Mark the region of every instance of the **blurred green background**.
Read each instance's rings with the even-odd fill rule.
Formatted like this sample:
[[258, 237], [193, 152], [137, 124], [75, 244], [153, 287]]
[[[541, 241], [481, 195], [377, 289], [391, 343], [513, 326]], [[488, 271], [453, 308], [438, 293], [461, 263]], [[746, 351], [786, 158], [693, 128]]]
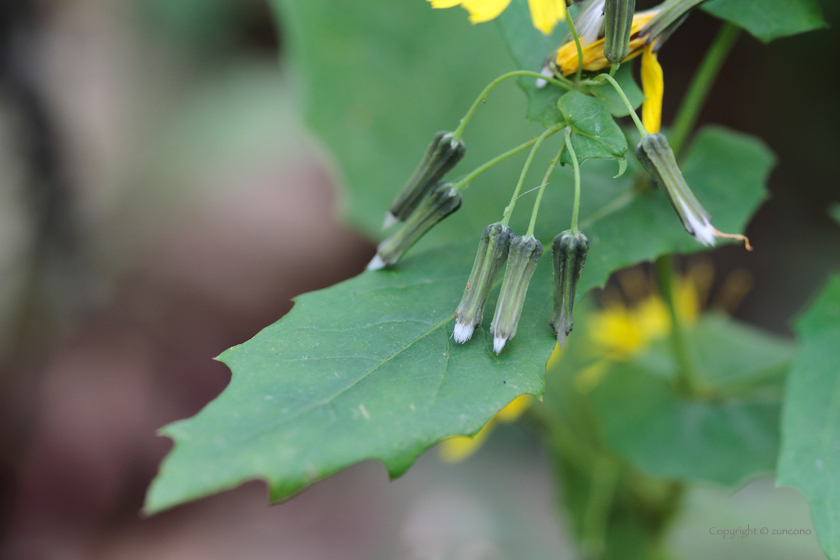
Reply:
[[[138, 516], [143, 494], [169, 444], [153, 434], [163, 424], [195, 413], [227, 384], [228, 370], [210, 359], [286, 313], [293, 295], [331, 285], [360, 271], [374, 251], [371, 244], [339, 222], [340, 175], [320, 142], [307, 131], [301, 107], [307, 93], [286, 55], [287, 37], [276, 29], [268, 6], [261, 0], [5, 0], [0, 7], [0, 525], [0, 558], [556, 558], [574, 558], [563, 522], [558, 518], [549, 467], [528, 424], [499, 428], [487, 446], [462, 465], [444, 465], [430, 452], [401, 480], [389, 484], [381, 466], [363, 463], [277, 507], [267, 508], [264, 488], [258, 483], [144, 520]], [[744, 321], [789, 336], [791, 319], [840, 261], [840, 229], [826, 211], [839, 198], [834, 167], [840, 144], [836, 100], [839, 5], [822, 2], [831, 28], [765, 45], [745, 35], [737, 42], [701, 118], [762, 137], [780, 158], [769, 184], [772, 196], [746, 230], [757, 250], [750, 254], [733, 245], [710, 252], [717, 287], [734, 272], [753, 281], [735, 315]], [[671, 537], [679, 558], [821, 558], [814, 538], [725, 540], [707, 534], [712, 526], [810, 526], [806, 503], [795, 491], [774, 489], [770, 480], [758, 480], [733, 495], [716, 488], [697, 488]], [[700, 12], [692, 16], [660, 56], [666, 75], [665, 122], [673, 115], [686, 84], [719, 24]], [[441, 13], [459, 32], [495, 42], [495, 23], [472, 28], [461, 10]], [[524, 101], [511, 85], [499, 96], [524, 110]], [[487, 51], [504, 57], [501, 39]], [[478, 92], [457, 92], [464, 104]], [[433, 132], [449, 123], [421, 123]], [[413, 138], [420, 150], [428, 139]]]

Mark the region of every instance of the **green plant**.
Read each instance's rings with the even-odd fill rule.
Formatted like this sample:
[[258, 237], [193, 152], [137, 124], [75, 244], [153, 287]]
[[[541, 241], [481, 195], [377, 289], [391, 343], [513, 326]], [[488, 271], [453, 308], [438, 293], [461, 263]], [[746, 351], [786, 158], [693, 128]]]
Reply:
[[[836, 340], [840, 332], [840, 281], [835, 277], [799, 323], [799, 346], [714, 312], [685, 312], [683, 283], [674, 277], [671, 255], [694, 253], [722, 238], [744, 238], [716, 230], [741, 231], [766, 194], [764, 185], [776, 158], [760, 140], [715, 125], [694, 131], [700, 109], [741, 28], [766, 41], [824, 26], [815, 0], [671, 0], [632, 21], [610, 26], [626, 43], [622, 51], [611, 37], [610, 61], [577, 6], [535, 29], [525, 0], [512, 0], [498, 18], [498, 27], [519, 70], [505, 72], [505, 52], [492, 27], [466, 28], [458, 11], [432, 11], [422, 0], [350, 2], [279, 0], [275, 3], [305, 87], [309, 122], [337, 157], [347, 185], [346, 219], [377, 240], [383, 216], [432, 137], [424, 160], [388, 217], [403, 224], [380, 248], [368, 272], [331, 288], [301, 296], [289, 315], [220, 357], [234, 372], [229, 388], [197, 415], [163, 429], [176, 443], [149, 492], [145, 511], [152, 513], [258, 478], [267, 480], [272, 500], [281, 500], [355, 462], [377, 458], [394, 478], [405, 472], [422, 451], [449, 437], [475, 435], [513, 400], [527, 393], [544, 400], [530, 408], [567, 490], [563, 501], [584, 554], [594, 558], [665, 558], [662, 538], [688, 484], [709, 481], [731, 487], [759, 474], [777, 471], [778, 482], [798, 487], [809, 499], [822, 546], [830, 558], [840, 558], [840, 495], [830, 490], [840, 468], [838, 381]], [[725, 21], [696, 73], [671, 128], [659, 132], [663, 73], [655, 54], [691, 9], [701, 9]], [[645, 314], [611, 316], [583, 297], [619, 270], [654, 261], [659, 290]], [[623, 333], [607, 336], [626, 317], [630, 329], [656, 322], [635, 346]], [[599, 325], [596, 337], [572, 333], [570, 294], [577, 299], [576, 325]], [[527, 98], [523, 123], [517, 98], [499, 85], [514, 77]], [[527, 173], [540, 165], [541, 147], [553, 156], [539, 184]], [[641, 55], [644, 94], [636, 84], [628, 57]], [[587, 245], [585, 269], [580, 255], [568, 257], [571, 238]], [[539, 256], [557, 235], [555, 269]], [[513, 211], [529, 192], [537, 191], [531, 213]], [[453, 165], [472, 171], [439, 185]], [[481, 118], [482, 104], [492, 94], [493, 118]], [[513, 156], [529, 151], [523, 168], [512, 167]], [[570, 334], [567, 350], [554, 349]], [[452, 133], [434, 136], [436, 130], [449, 126]], [[629, 144], [639, 157], [626, 157]]]

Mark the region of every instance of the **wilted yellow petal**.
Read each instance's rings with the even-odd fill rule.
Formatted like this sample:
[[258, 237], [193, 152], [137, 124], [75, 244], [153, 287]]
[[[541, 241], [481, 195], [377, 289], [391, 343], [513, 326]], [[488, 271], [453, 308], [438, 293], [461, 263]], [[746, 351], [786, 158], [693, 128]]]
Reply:
[[531, 404], [532, 400], [532, 396], [526, 394], [518, 397], [501, 410], [495, 415], [495, 419], [501, 422], [508, 423], [512, 422], [518, 419]]
[[489, 21], [494, 19], [504, 11], [510, 3], [511, 0], [462, 0], [461, 5], [470, 12], [470, 21], [473, 23], [479, 23]]
[[532, 20], [534, 27], [546, 35], [550, 35], [558, 22], [565, 19], [566, 13], [566, 5], [565, 0], [528, 0]]
[[495, 423], [492, 419], [473, 437], [465, 436], [456, 436], [445, 439], [438, 446], [438, 452], [439, 456], [442, 461], [451, 463], [463, 461], [474, 453], [482, 445], [489, 435]]
[[653, 43], [645, 47], [642, 57], [641, 72], [642, 83], [645, 99], [642, 110], [642, 119], [645, 129], [651, 133], [659, 133], [661, 122], [662, 101], [664, 93], [664, 81], [662, 68], [657, 59], [656, 53], [653, 52]]
[[[628, 55], [622, 62], [626, 62], [640, 55], [648, 37], [637, 35], [657, 12], [653, 11], [637, 13], [634, 17], [631, 29], [631, 39], [629, 45], [630, 51]], [[583, 60], [582, 69], [588, 71], [596, 71], [606, 68], [611, 65], [604, 55], [604, 39], [602, 38], [582, 48]], [[566, 76], [576, 72], [578, 65], [577, 50], [574, 41], [569, 41], [557, 50], [556, 63], [562, 74]]]

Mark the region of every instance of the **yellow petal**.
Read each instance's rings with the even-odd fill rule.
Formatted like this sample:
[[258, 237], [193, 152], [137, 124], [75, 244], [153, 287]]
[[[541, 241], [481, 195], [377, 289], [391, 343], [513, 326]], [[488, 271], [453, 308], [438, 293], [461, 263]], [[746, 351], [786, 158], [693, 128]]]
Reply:
[[565, 0], [528, 0], [532, 20], [534, 27], [546, 35], [550, 35], [558, 22], [566, 18], [566, 5]]
[[494, 19], [504, 11], [510, 3], [511, 0], [462, 0], [461, 5], [470, 12], [470, 21], [473, 23], [479, 23], [489, 21]]
[[661, 122], [662, 101], [664, 93], [664, 81], [662, 69], [653, 50], [653, 43], [645, 48], [642, 56], [641, 73], [642, 83], [645, 99], [642, 110], [642, 119], [645, 129], [651, 133], [659, 133]]
[[441, 9], [454, 7], [460, 5], [462, 2], [462, 0], [428, 0], [432, 5], [433, 8], [437, 9]]
[[532, 400], [531, 395], [526, 394], [518, 397], [512, 401], [495, 415], [495, 419], [504, 423], [509, 423], [518, 419], [531, 404]]
[[441, 441], [438, 447], [438, 453], [441, 460], [445, 462], [452, 463], [463, 461], [474, 453], [482, 445], [489, 435], [493, 428], [495, 421], [491, 419], [474, 437], [464, 436], [454, 436]]
[[[657, 12], [653, 11], [637, 13], [634, 17], [631, 29], [630, 52], [622, 62], [626, 62], [640, 55], [648, 37], [638, 34]], [[583, 59], [583, 70], [594, 72], [609, 67], [610, 63], [603, 54], [604, 46], [604, 39], [602, 38], [588, 45], [582, 49]], [[567, 76], [577, 71], [578, 64], [577, 51], [574, 41], [570, 41], [558, 48], [556, 60], [557, 65], [563, 75]]]

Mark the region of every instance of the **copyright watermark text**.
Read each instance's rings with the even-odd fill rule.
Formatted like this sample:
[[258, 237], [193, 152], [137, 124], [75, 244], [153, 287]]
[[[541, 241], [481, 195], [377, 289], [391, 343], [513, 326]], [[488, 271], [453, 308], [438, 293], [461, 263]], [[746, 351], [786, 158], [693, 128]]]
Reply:
[[811, 529], [781, 528], [763, 527], [759, 528], [748, 525], [747, 527], [727, 528], [712, 527], [708, 530], [710, 535], [718, 536], [724, 539], [745, 538], [752, 536], [762, 536], [785, 535], [791, 536], [806, 535], [812, 535]]

